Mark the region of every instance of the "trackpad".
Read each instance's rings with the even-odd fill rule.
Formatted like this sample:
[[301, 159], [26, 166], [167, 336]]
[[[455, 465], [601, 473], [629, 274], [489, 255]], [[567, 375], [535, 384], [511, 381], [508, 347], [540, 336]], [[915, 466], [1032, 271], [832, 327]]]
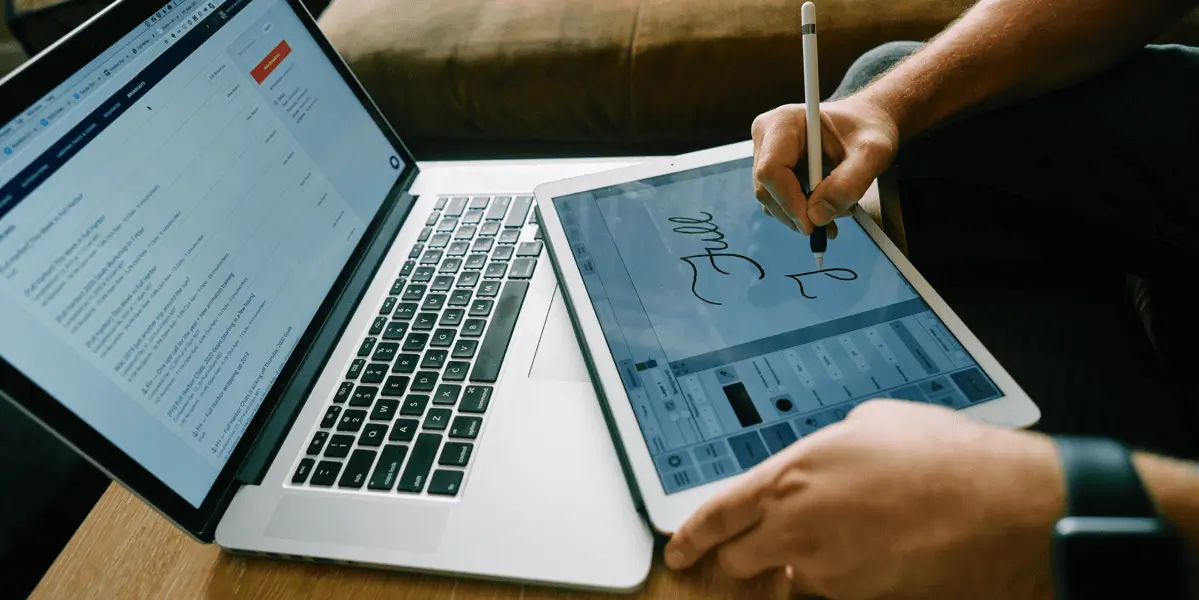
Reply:
[[536, 355], [529, 374], [529, 379], [548, 381], [588, 382], [591, 381], [559, 287], [556, 286], [550, 309], [541, 334]]
[[438, 548], [449, 512], [448, 507], [366, 498], [353, 498], [342, 495], [309, 494], [299, 493], [286, 495], [278, 505], [265, 532], [267, 536], [297, 541], [329, 543], [363, 547], [380, 547], [416, 553], [433, 553]]

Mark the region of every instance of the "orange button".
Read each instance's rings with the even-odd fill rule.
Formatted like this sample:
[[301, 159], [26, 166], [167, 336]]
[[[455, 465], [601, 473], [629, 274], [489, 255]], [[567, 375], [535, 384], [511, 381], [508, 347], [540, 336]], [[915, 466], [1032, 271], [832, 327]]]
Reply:
[[286, 41], [281, 41], [251, 72], [252, 76], [260, 85], [283, 60], [289, 55], [291, 50]]

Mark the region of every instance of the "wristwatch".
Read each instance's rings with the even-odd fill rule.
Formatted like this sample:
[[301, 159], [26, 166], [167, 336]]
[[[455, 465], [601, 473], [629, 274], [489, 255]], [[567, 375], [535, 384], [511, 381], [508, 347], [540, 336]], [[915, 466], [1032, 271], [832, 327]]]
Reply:
[[1056, 524], [1053, 533], [1052, 554], [1056, 600], [1087, 600], [1108, 598], [1189, 599], [1189, 577], [1184, 542], [1172, 526], [1160, 517], [1135, 468], [1129, 450], [1119, 442], [1102, 438], [1060, 436], [1055, 438], [1065, 479], [1066, 513]]

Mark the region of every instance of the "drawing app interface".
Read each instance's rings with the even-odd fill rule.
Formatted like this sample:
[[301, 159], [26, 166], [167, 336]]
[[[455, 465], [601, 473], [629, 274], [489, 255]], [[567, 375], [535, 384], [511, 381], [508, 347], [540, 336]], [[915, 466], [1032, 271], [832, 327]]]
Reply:
[[839, 237], [829, 245], [823, 269], [817, 269], [806, 240], [764, 214], [752, 194], [750, 158], [554, 199], [574, 257], [667, 494], [745, 471], [805, 435], [845, 417], [855, 404], [877, 397], [901, 398], [961, 408], [999, 397], [998, 389], [863, 229], [852, 219], [839, 220]]
[[202, 503], [246, 427], [402, 171], [399, 155], [291, 8], [282, 0], [193, 0], [170, 3], [0, 131], [0, 356], [193, 505]]

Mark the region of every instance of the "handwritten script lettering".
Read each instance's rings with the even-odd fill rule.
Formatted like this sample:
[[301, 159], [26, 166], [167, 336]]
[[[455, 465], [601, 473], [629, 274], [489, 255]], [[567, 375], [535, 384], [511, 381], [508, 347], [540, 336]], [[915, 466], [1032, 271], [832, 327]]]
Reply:
[[700, 266], [708, 267], [722, 275], [731, 274], [720, 265], [722, 260], [726, 265], [731, 261], [744, 261], [752, 265], [757, 271], [759, 281], [765, 277], [765, 271], [759, 263], [746, 256], [725, 251], [729, 248], [724, 235], [719, 229], [719, 225], [713, 222], [713, 215], [702, 211], [703, 218], [679, 217], [669, 217], [669, 221], [677, 225], [672, 231], [685, 235], [698, 235], [705, 244], [704, 253], [680, 258], [688, 264], [692, 271], [691, 291], [696, 298], [708, 304], [721, 305], [722, 303], [710, 300], [701, 295], [697, 290]]
[[815, 300], [816, 296], [808, 294], [804, 287], [803, 277], [821, 274], [834, 279], [842, 281], [851, 281], [858, 277], [855, 271], [844, 268], [832, 268], [797, 274], [786, 275], [798, 284], [801, 294], [806, 298]]

